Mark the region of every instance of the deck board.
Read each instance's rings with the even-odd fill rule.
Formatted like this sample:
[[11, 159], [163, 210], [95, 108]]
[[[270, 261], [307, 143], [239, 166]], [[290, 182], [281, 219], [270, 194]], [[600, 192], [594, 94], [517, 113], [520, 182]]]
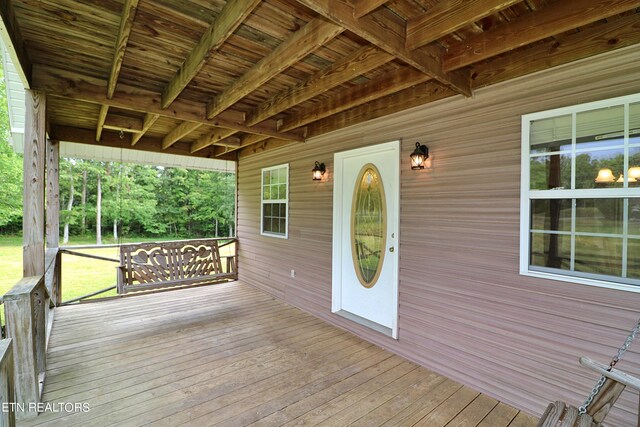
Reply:
[[423, 425], [433, 427], [458, 426], [526, 427], [536, 425], [534, 418], [395, 355], [280, 301], [254, 288], [237, 282], [63, 307], [57, 312], [50, 343], [43, 401], [48, 402], [88, 402], [89, 412], [45, 412], [19, 426], [54, 425], [77, 426], [139, 426], [143, 425], [166, 426], [187, 425], [210, 426], [353, 425], [362, 427]]

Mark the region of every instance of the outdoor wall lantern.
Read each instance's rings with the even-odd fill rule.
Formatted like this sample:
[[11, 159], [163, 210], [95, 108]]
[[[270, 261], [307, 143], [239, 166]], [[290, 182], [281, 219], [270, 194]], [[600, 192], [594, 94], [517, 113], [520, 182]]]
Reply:
[[325, 174], [326, 170], [325, 164], [323, 163], [319, 163], [317, 160], [314, 167], [312, 171], [314, 181], [318, 181], [322, 180], [322, 176]]
[[425, 161], [429, 156], [428, 149], [425, 145], [422, 145], [418, 142], [415, 143], [415, 149], [410, 156], [411, 160], [411, 169], [414, 170], [424, 169], [424, 165]]

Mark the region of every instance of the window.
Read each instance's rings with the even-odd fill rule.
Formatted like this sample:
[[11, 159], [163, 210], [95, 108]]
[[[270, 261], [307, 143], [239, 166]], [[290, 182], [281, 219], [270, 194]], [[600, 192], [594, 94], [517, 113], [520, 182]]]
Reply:
[[640, 94], [522, 116], [521, 236], [520, 271], [524, 274], [622, 289], [640, 291]]
[[287, 238], [288, 234], [288, 208], [289, 166], [286, 164], [262, 169], [261, 203], [262, 207], [261, 220], [261, 234], [266, 235], [283, 238]]

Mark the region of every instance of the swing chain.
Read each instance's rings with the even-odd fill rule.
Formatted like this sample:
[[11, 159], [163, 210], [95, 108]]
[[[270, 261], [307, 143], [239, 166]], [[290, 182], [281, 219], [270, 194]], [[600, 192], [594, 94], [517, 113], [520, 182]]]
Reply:
[[[637, 324], [632, 330], [621, 347], [618, 350], [616, 355], [612, 359], [607, 370], [611, 371], [620, 360], [631, 344], [640, 330], [640, 318]], [[586, 413], [589, 406], [600, 391], [605, 382], [607, 377], [603, 375], [598, 381], [585, 401], [582, 406], [579, 407], [578, 411], [581, 415]]]

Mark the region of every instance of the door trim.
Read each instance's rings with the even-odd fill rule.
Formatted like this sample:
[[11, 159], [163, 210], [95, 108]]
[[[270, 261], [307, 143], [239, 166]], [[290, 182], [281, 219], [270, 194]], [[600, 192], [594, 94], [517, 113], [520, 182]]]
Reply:
[[336, 153], [334, 155], [333, 211], [332, 260], [332, 313], [337, 314], [350, 320], [397, 339], [398, 335], [398, 308], [399, 274], [400, 254], [398, 249], [397, 261], [392, 271], [393, 285], [393, 295], [390, 303], [394, 314], [391, 328], [376, 323], [346, 311], [342, 309], [342, 272], [340, 261], [347, 254], [343, 254], [341, 240], [334, 237], [343, 235], [343, 223], [342, 219], [343, 205], [342, 197], [337, 197], [341, 192], [343, 169], [342, 159], [361, 155], [372, 154], [383, 151], [392, 150], [396, 153], [393, 157], [398, 165], [398, 175], [395, 180], [392, 190], [397, 196], [397, 200], [394, 206], [387, 206], [387, 208], [393, 209], [397, 223], [396, 237], [396, 246], [399, 250], [400, 232], [400, 181], [401, 175], [400, 164], [400, 139], [388, 142]]

